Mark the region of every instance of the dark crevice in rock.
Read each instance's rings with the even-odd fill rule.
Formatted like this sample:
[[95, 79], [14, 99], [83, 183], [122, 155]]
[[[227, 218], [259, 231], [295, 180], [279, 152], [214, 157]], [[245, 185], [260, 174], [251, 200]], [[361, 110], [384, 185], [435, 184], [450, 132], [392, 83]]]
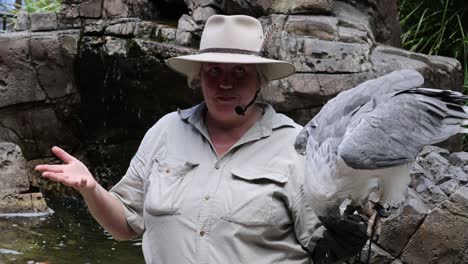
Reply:
[[402, 254], [405, 252], [406, 248], [408, 245], [412, 240], [415, 235], [423, 224], [428, 214], [427, 212], [422, 219], [417, 223], [417, 227], [415, 229], [414, 233], [412, 233], [410, 237], [407, 241], [405, 245], [403, 247], [401, 251], [396, 258], [401, 258]]
[[223, 11], [220, 6], [210, 3], [204, 6], [205, 7], [210, 7], [214, 9], [218, 14], [222, 14]]
[[341, 74], [354, 74], [363, 73], [361, 72], [345, 71], [341, 71], [327, 70], [319, 71], [317, 70], [312, 73], [314, 74], [338, 74], [336, 75]]
[[467, 215], [461, 214], [456, 212], [450, 211], [448, 212], [456, 216], [458, 216], [463, 218], [468, 219]]
[[13, 129], [7, 126], [5, 126], [0, 120], [0, 127], [1, 127], [10, 131], [19, 139], [21, 140], [25, 140], [24, 138], [19, 135], [21, 134], [19, 134]]
[[157, 0], [151, 0], [153, 4], [153, 12], [155, 16], [154, 18], [155, 20], [170, 21], [176, 21], [184, 14], [188, 14], [189, 10], [186, 4], [181, 0], [177, 1]]
[[111, 33], [107, 33], [106, 36], [110, 36], [118, 39], [123, 39], [127, 40], [134, 39], [134, 36], [132, 35], [124, 35]]
[[370, 45], [369, 49], [369, 53], [368, 58], [369, 58], [368, 62], [370, 65], [370, 69], [369, 71], [373, 73], [375, 73], [375, 69], [376, 65], [374, 64], [374, 60], [372, 60], [372, 57], [375, 50], [375, 47], [371, 47]]
[[39, 89], [41, 89], [46, 97], [47, 101], [51, 99], [48, 93], [41, 82], [40, 76], [38, 71], [36, 67], [38, 66], [36, 62], [33, 60], [32, 47], [32, 33], [30, 30], [29, 33], [28, 46], [30, 57], [29, 57], [31, 64], [32, 68], [36, 78]]
[[22, 194], [33, 193], [40, 192], [40, 188], [38, 186], [34, 186], [30, 185], [29, 189], [24, 191], [19, 192], [18, 194]]
[[319, 86], [320, 92], [320, 94], [323, 98], [323, 105], [325, 105], [328, 100], [326, 99], [327, 97], [325, 94], [325, 90], [324, 92], [323, 88], [322, 84], [321, 84], [319, 79], [317, 75], [315, 73], [315, 76], [314, 76], [317, 81], [317, 82]]
[[143, 21], [139, 18], [135, 18], [131, 17], [132, 18], [120, 18], [112, 19], [108, 21], [108, 25], [113, 25], [125, 23], [130, 22], [139, 22]]
[[259, 13], [258, 10], [256, 10], [254, 6], [250, 3], [250, 1], [243, 0], [243, 1], [252, 11], [255, 17], [257, 17], [257, 18], [263, 15], [260, 11]]
[[2, 107], [0, 107], [0, 110], [1, 114], [6, 114], [15, 113], [20, 111], [31, 110], [43, 110], [49, 108], [51, 107], [49, 106], [54, 106], [56, 101], [61, 99], [55, 99], [51, 101], [42, 101], [26, 102], [22, 102]]
[[[460, 256], [460, 262], [458, 263], [466, 263], [468, 261], [468, 257], [465, 256], [468, 256], [468, 243], [467, 245], [463, 251], [463, 252]], [[461, 259], [464, 258], [466, 259]], [[463, 257], [464, 256], [466, 257]]]

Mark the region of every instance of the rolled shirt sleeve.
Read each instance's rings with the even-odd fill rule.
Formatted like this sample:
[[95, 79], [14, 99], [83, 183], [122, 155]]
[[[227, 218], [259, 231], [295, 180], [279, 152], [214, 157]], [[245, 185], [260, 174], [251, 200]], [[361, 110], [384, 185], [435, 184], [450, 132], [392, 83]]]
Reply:
[[311, 177], [311, 175], [304, 175], [304, 164], [305, 160], [304, 156], [298, 154], [297, 160], [292, 168], [290, 173], [295, 175], [294, 177], [290, 177], [290, 180], [288, 188], [288, 192], [290, 196], [290, 209], [295, 232], [298, 239], [301, 244], [308, 252], [312, 253], [319, 239], [323, 238], [323, 233], [326, 229], [318, 218], [313, 207], [310, 203], [310, 198], [308, 198], [304, 190], [304, 177]]
[[125, 175], [110, 191], [111, 194], [118, 198], [123, 205], [125, 210], [125, 216], [129, 225], [137, 235], [142, 235], [144, 231], [143, 211], [144, 189], [144, 183], [145, 167], [146, 161], [143, 152], [138, 151], [131, 161], [130, 165]]
[[166, 118], [162, 118], [151, 128], [148, 131], [145, 135], [136, 153], [132, 159], [125, 175], [109, 192], [117, 198], [124, 206], [126, 221], [136, 234], [142, 235], [145, 230], [143, 215], [145, 194], [147, 187], [147, 180], [150, 173], [155, 150], [162, 151], [164, 147], [154, 146], [155, 142], [161, 142], [161, 137], [164, 137], [165, 129], [159, 129], [164, 126]]

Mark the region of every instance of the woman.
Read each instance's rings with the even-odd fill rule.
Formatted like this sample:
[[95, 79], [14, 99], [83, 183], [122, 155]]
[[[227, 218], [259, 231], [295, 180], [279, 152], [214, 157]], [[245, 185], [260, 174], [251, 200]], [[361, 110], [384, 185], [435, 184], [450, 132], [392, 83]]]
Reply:
[[[205, 101], [193, 108], [168, 114], [159, 120], [146, 134], [123, 179], [108, 192], [99, 185], [82, 163], [58, 147], [52, 149], [53, 153], [64, 161], [65, 165], [39, 165], [35, 168], [47, 178], [75, 188], [81, 193], [95, 219], [118, 240], [131, 239], [143, 234], [143, 252], [147, 263], [310, 263], [313, 251], [316, 260], [327, 260], [323, 256], [342, 258], [341, 254], [349, 255], [348, 241], [334, 239], [316, 217], [302, 189], [304, 157], [296, 153], [293, 144], [300, 127], [287, 117], [276, 113], [271, 106], [254, 102], [262, 85], [271, 80], [283, 78], [295, 73], [294, 66], [286, 62], [261, 57], [264, 42], [262, 29], [258, 20], [247, 16], [228, 16], [214, 15], [207, 22], [202, 36], [199, 54], [170, 58], [167, 63], [171, 68], [187, 76], [191, 84], [198, 83]], [[339, 226], [352, 226], [354, 232], [356, 225], [346, 223]]]

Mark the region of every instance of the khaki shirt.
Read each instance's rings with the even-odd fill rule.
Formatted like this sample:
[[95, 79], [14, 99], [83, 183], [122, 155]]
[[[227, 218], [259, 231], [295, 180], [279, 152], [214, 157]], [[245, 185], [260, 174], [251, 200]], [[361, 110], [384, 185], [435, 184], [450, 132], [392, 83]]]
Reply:
[[310, 254], [324, 230], [303, 194], [302, 184], [305, 157], [296, 153], [293, 143], [301, 127], [284, 115], [276, 113], [271, 106], [263, 104], [264, 114], [224, 156], [218, 157], [212, 146], [203, 118], [207, 107], [203, 103], [190, 109], [168, 114], [159, 120], [146, 134], [125, 176], [111, 191], [124, 205], [128, 223], [135, 232], [143, 235], [142, 247], [146, 262], [163, 264], [204, 263], [253, 263], [257, 264], [286, 263], [312, 263]]

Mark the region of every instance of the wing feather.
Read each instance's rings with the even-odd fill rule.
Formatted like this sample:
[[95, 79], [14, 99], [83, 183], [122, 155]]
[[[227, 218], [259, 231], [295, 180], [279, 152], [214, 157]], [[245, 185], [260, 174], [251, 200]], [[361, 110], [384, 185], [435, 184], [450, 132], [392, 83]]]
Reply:
[[458, 103], [468, 98], [456, 92], [421, 88], [417, 88], [406, 91], [398, 92], [391, 96], [381, 98], [373, 110], [366, 112], [358, 111], [353, 117], [342, 142], [339, 147], [338, 152], [348, 166], [357, 169], [374, 169], [390, 167], [404, 164], [413, 161], [423, 146], [437, 143], [446, 139], [460, 131], [460, 123], [468, 118], [468, 115]]
[[424, 83], [424, 79], [419, 72], [412, 70], [399, 70], [375, 79], [369, 80], [359, 85], [352, 89], [341, 92], [335, 98], [331, 99], [311, 121], [308, 125], [314, 123], [319, 125], [318, 134], [314, 135], [320, 143], [330, 137], [342, 137], [346, 131], [347, 126], [351, 115], [357, 111], [366, 104], [368, 109], [372, 106], [367, 104], [374, 102], [375, 98], [385, 95], [417, 87]]

